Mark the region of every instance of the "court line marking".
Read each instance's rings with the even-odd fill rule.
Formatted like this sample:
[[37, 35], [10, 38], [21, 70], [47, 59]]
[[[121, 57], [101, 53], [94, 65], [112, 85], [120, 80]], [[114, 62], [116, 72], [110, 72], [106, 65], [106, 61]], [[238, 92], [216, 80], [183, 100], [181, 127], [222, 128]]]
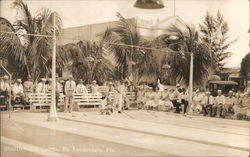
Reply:
[[232, 146], [218, 143], [203, 141], [192, 139], [181, 137], [174, 136], [170, 135], [166, 135], [158, 133], [156, 133], [145, 131], [133, 129], [123, 127], [113, 126], [105, 124], [101, 124], [97, 123], [84, 121], [80, 120], [75, 120], [66, 118], [59, 116], [59, 118], [67, 121], [71, 121], [83, 123], [93, 125], [116, 129], [129, 131], [134, 132], [146, 134], [157, 136], [170, 138], [175, 139], [187, 141], [192, 142], [204, 144], [215, 146], [219, 146], [228, 148], [233, 149], [244, 151], [250, 152], [248, 148], [244, 148], [236, 146]]
[[4, 144], [10, 145], [16, 147], [13, 149], [17, 149], [14, 151], [16, 151], [20, 150], [19, 151], [23, 150], [35, 153], [36, 154], [46, 157], [50, 156], [51, 157], [71, 157], [68, 155], [64, 154], [49, 150], [49, 149], [44, 148], [33, 145], [23, 142], [15, 140], [2, 136], [1, 137], [1, 143], [6, 143]]

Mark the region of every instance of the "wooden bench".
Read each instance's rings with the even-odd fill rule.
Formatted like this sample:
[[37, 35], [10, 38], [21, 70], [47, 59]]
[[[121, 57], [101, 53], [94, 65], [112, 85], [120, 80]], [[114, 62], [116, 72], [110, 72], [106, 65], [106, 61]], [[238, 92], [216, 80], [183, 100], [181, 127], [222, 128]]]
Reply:
[[[43, 109], [49, 109], [49, 108], [51, 104], [51, 93], [30, 93], [28, 96], [28, 100], [30, 104], [30, 110], [35, 111], [38, 109], [42, 110]], [[59, 101], [58, 106], [63, 104], [64, 100], [64, 95], [61, 93], [59, 97]]]
[[[35, 111], [38, 109], [41, 110], [45, 109], [49, 109], [51, 104], [51, 94], [49, 93], [44, 94], [38, 93], [31, 93], [29, 94], [30, 110]], [[80, 108], [83, 106], [92, 106], [97, 107], [101, 105], [102, 98], [102, 94], [100, 93], [89, 93], [87, 94], [74, 94], [74, 98], [75, 102], [79, 107]], [[59, 106], [64, 106], [65, 104], [65, 100], [64, 102], [65, 94], [64, 96], [62, 92], [59, 97], [58, 107]]]
[[[136, 92], [126, 92], [126, 97], [130, 100], [128, 101], [135, 102], [136, 100]], [[114, 96], [115, 98], [114, 92], [109, 92], [110, 95], [112, 100], [114, 99]]]
[[102, 94], [100, 93], [89, 93], [85, 94], [74, 94], [74, 98], [75, 102], [80, 107], [78, 108], [90, 106], [96, 107], [99, 107], [101, 104], [102, 99], [100, 98], [102, 98]]

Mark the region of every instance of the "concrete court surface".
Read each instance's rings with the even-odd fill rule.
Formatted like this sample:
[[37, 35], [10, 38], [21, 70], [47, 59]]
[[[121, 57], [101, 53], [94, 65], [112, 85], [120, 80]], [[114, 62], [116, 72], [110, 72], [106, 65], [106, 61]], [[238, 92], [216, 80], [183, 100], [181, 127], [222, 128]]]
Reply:
[[58, 113], [59, 121], [55, 122], [47, 122], [48, 113], [35, 113], [24, 111], [12, 112], [9, 117], [9, 112], [1, 112], [1, 157], [21, 156], [25, 157], [34, 156], [125, 156], [249, 156], [249, 121], [231, 120], [198, 116], [187, 116], [163, 112], [139, 110], [129, 110], [121, 114], [115, 113], [111, 115], [102, 115], [97, 111], [91, 111], [67, 113]]

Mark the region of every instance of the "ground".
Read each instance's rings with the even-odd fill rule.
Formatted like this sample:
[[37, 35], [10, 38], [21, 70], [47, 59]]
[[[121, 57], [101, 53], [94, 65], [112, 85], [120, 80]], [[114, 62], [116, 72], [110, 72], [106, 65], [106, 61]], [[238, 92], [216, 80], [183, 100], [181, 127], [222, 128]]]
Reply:
[[97, 111], [74, 112], [72, 113], [58, 113], [59, 120], [56, 122], [47, 122], [48, 113], [33, 113], [28, 111], [6, 112], [1, 112], [1, 157], [21, 156], [25, 157], [34, 156], [111, 156], [249, 156], [249, 121], [230, 120], [198, 116], [187, 116], [163, 112], [139, 110], [129, 110], [121, 114], [115, 113], [111, 115], [102, 115]]

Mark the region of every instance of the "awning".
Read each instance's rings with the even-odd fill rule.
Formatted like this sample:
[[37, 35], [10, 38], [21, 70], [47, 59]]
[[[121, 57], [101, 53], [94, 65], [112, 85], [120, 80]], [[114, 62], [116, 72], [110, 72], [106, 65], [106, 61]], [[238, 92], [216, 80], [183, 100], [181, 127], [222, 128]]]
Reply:
[[214, 84], [227, 85], [238, 85], [238, 83], [233, 81], [210, 81], [208, 82]]

